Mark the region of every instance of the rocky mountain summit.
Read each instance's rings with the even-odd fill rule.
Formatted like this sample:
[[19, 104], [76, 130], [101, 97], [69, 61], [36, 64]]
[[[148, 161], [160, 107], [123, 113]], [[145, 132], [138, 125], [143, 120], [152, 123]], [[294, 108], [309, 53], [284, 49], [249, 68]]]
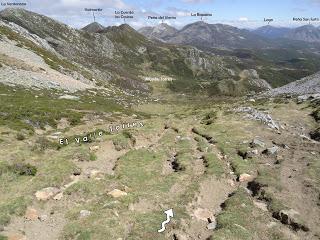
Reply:
[[91, 23], [88, 25], [82, 28], [82, 30], [88, 32], [93, 33], [97, 33], [103, 30], [105, 27], [98, 23], [98, 22], [95, 22]]
[[320, 41], [320, 29], [312, 25], [306, 25], [297, 28], [290, 31], [286, 34], [283, 36], [286, 38], [294, 40], [298, 40], [308, 42], [314, 42], [319, 43]]
[[140, 33], [147, 37], [147, 38], [160, 40], [164, 40], [168, 39], [176, 34], [178, 31], [177, 29], [165, 23], [162, 23], [153, 27], [144, 27], [138, 30], [139, 32]]

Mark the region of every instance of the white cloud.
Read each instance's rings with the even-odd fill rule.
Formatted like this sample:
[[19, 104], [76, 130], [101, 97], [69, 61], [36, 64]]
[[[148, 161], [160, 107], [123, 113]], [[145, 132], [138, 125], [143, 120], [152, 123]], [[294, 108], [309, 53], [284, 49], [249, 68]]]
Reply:
[[182, 9], [174, 8], [175, 7], [170, 7], [169, 9], [168, 7], [164, 14], [167, 15], [179, 17], [186, 17], [190, 16], [190, 11]]
[[241, 22], [246, 22], [250, 20], [246, 17], [240, 17], [238, 20]]

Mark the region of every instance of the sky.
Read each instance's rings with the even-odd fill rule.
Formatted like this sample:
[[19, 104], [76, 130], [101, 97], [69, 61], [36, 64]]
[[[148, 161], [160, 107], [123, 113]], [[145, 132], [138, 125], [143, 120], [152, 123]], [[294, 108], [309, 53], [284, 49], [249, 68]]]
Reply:
[[[125, 20], [125, 22], [137, 29], [144, 26], [152, 26], [164, 22], [177, 28], [180, 28], [190, 23], [201, 20], [201, 18], [196, 16], [192, 18], [191, 13], [209, 13], [213, 16], [203, 18], [202, 20], [211, 23], [220, 23], [227, 24], [242, 28], [254, 28], [269, 24], [264, 19], [265, 18], [274, 20], [270, 24], [274, 26], [284, 26], [293, 27], [307, 24], [310, 22], [294, 22], [292, 17], [301, 18], [320, 18], [320, 0], [214, 0], [170, 0], [165, 1], [161, 0], [0, 0], [1, 5], [0, 9], [5, 9], [4, 3], [9, 2], [25, 2], [28, 4], [23, 8], [48, 16], [65, 23], [73, 27], [80, 28], [92, 22], [93, 22], [92, 12], [88, 12], [83, 9], [88, 8], [101, 8], [102, 11], [96, 13], [96, 21], [105, 26], [118, 25], [124, 23], [124, 19], [116, 19], [114, 15], [115, 11], [134, 11], [134, 18]], [[166, 20], [152, 19], [148, 19], [148, 16], [173, 16], [177, 19]], [[314, 21], [313, 25], [320, 25], [320, 21]]]

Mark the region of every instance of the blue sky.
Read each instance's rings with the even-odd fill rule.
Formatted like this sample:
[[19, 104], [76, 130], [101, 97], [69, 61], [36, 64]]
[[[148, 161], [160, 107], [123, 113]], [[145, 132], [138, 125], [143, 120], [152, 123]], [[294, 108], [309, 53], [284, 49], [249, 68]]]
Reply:
[[[148, 16], [158, 15], [165, 16], [176, 16], [178, 19], [165, 21], [165, 22], [178, 28], [201, 19], [197, 17], [191, 17], [191, 12], [211, 13], [214, 15], [203, 20], [210, 23], [223, 23], [245, 28], [252, 28], [261, 26], [267, 24], [263, 22], [263, 18], [273, 18], [274, 22], [270, 24], [277, 26], [294, 26], [307, 24], [307, 22], [299, 23], [291, 21], [293, 17], [308, 17], [320, 18], [320, 0], [266, 0], [262, 1], [256, 0], [174, 0], [176, 1], [146, 0], [53, 0], [0, 0], [0, 2], [27, 2], [27, 9], [33, 11], [49, 16], [75, 27], [82, 27], [92, 21], [92, 14], [84, 11], [84, 8], [103, 8], [102, 12], [96, 14], [97, 21], [104, 25], [117, 25], [125, 22], [114, 18], [114, 12], [116, 9], [121, 10], [133, 10], [135, 13], [134, 19], [127, 20], [126, 22], [136, 28], [148, 25], [160, 24], [161, 20], [148, 20]], [[320, 25], [320, 22], [316, 22], [315, 25]]]

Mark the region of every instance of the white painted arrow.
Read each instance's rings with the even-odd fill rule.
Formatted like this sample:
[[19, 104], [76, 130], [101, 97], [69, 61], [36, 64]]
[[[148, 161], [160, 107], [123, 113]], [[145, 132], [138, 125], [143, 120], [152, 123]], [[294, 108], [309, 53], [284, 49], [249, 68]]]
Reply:
[[161, 226], [163, 227], [159, 230], [157, 231], [160, 233], [165, 231], [165, 225], [169, 223], [171, 219], [169, 218], [172, 218], [174, 216], [173, 209], [170, 209], [164, 212], [166, 214], [167, 218], [164, 222], [162, 222]]

